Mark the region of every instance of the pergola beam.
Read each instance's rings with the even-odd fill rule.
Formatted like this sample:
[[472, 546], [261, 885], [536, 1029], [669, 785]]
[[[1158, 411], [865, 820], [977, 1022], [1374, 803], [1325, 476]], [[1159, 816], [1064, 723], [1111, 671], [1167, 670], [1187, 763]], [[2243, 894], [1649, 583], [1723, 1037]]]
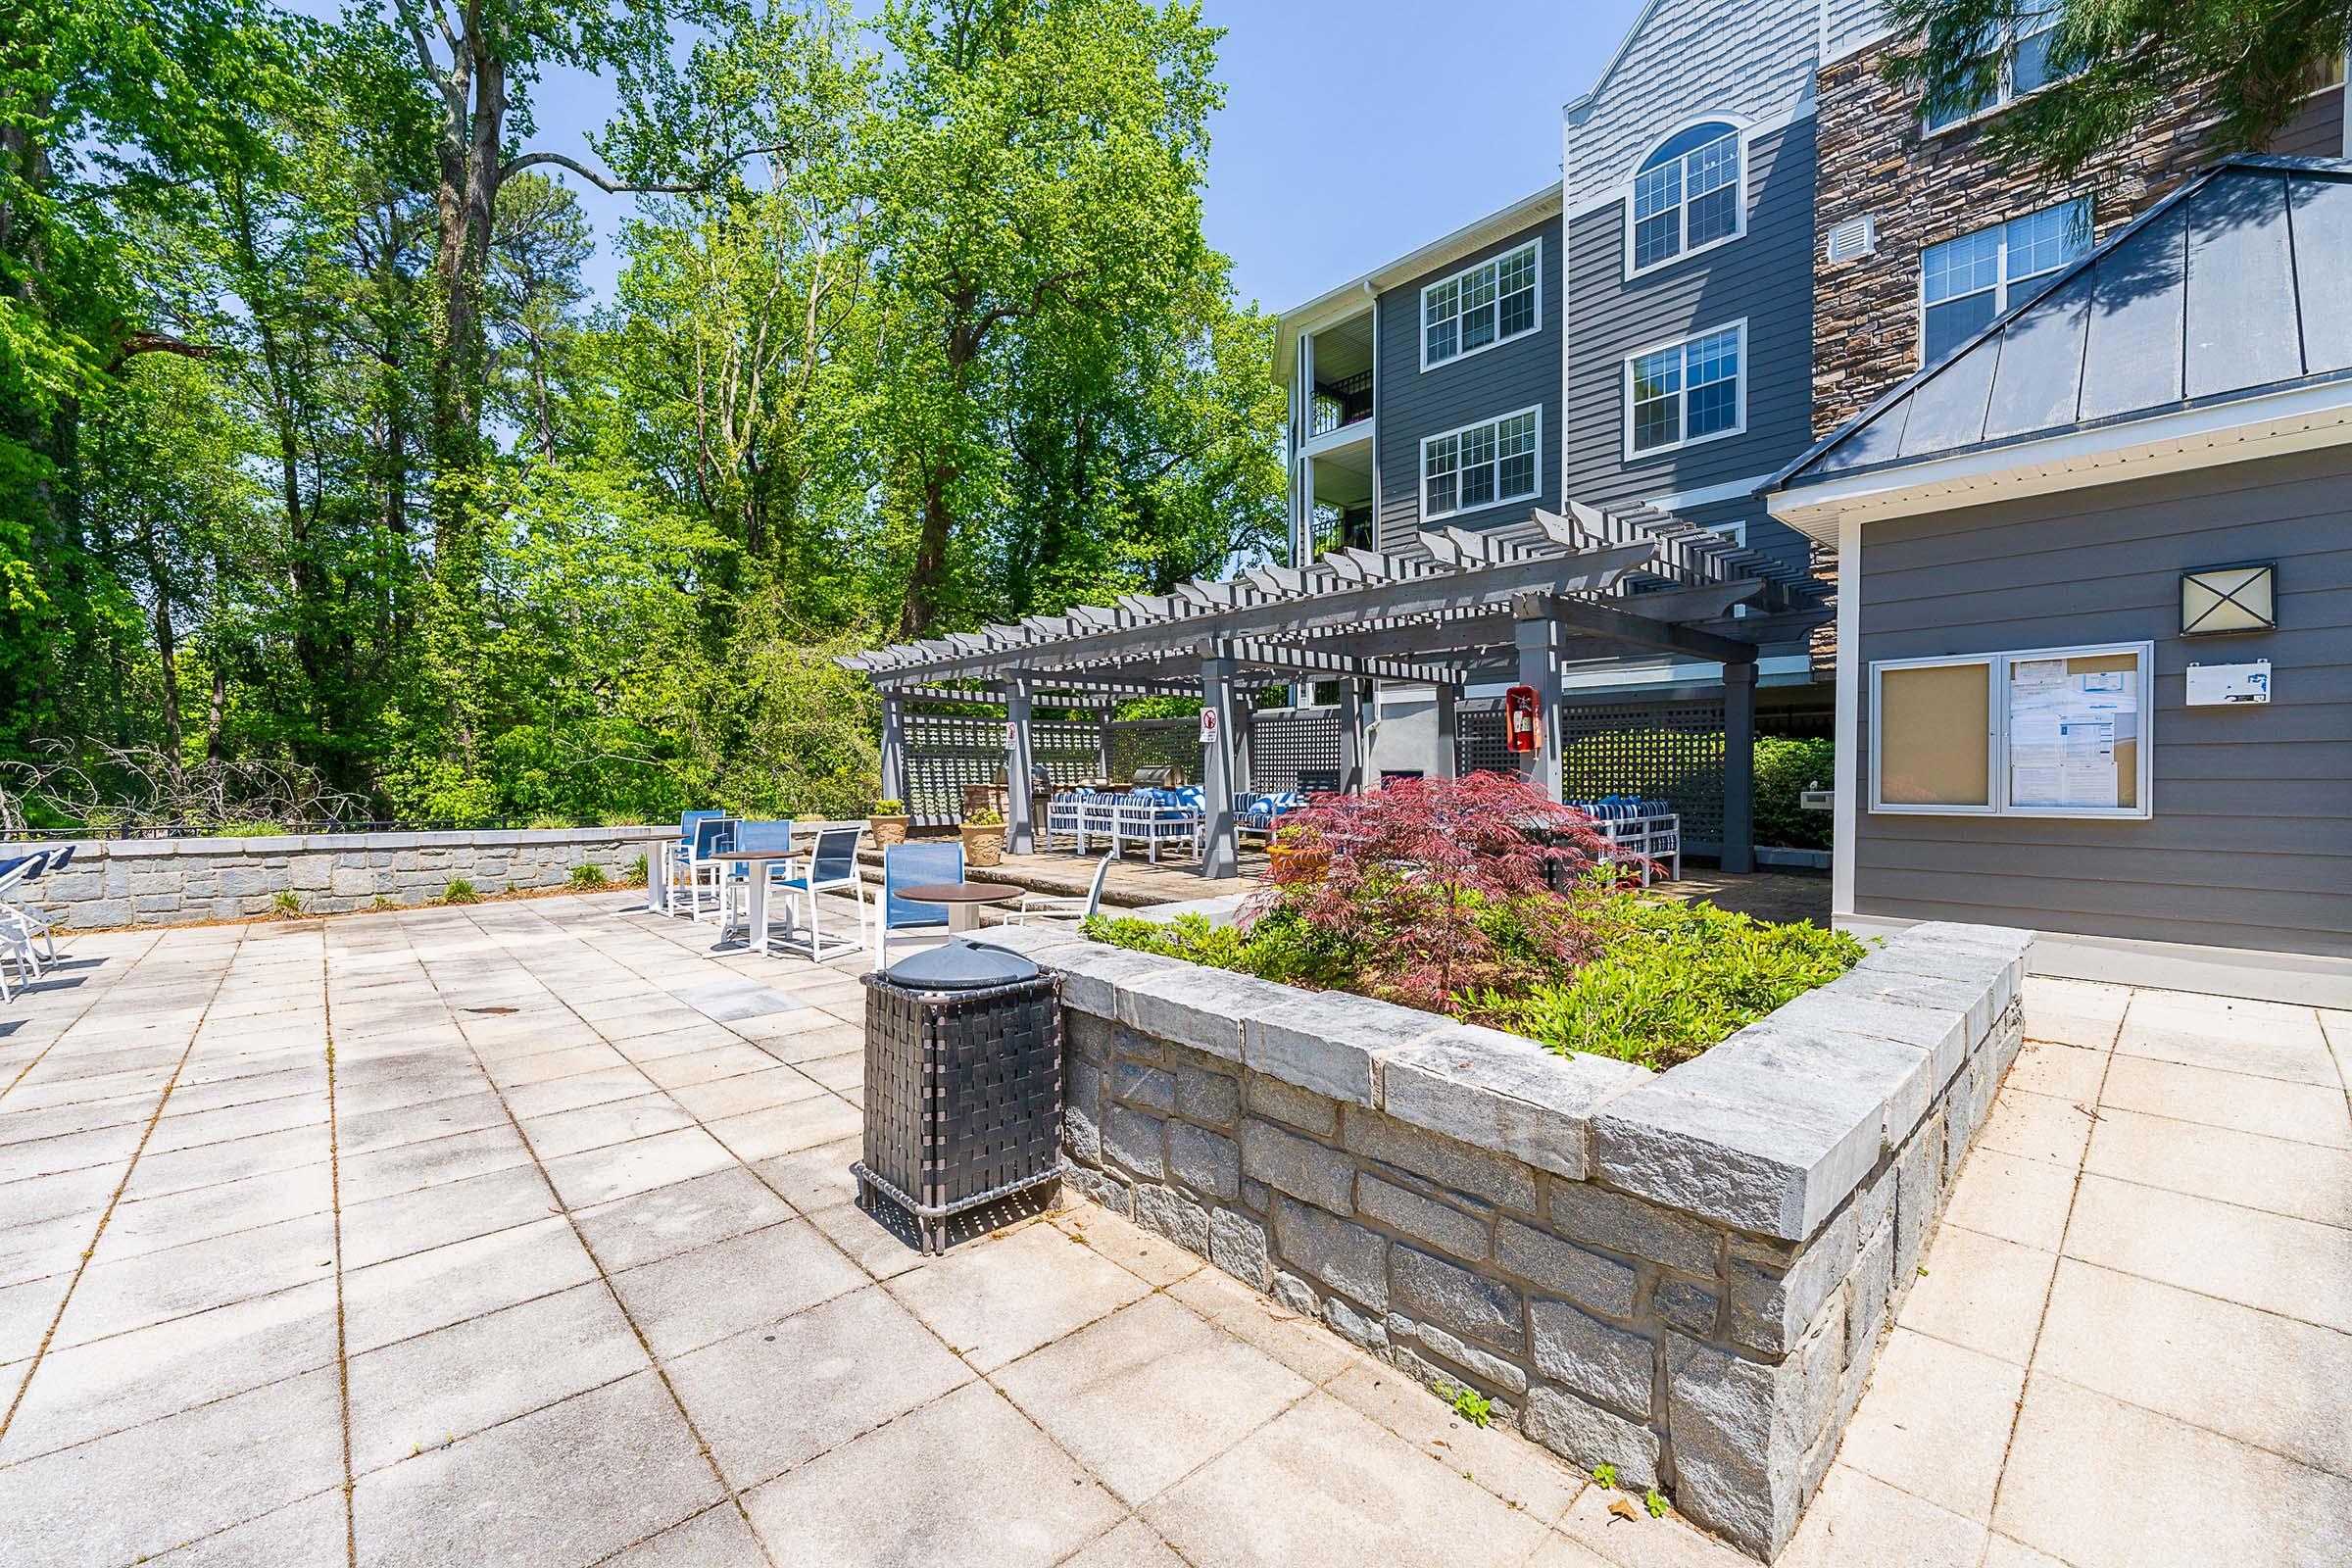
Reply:
[[1464, 672], [1449, 667], [1357, 654], [1243, 639], [1232, 644], [1233, 656], [1240, 665], [1326, 676], [1348, 676], [1428, 684], [1463, 684]]

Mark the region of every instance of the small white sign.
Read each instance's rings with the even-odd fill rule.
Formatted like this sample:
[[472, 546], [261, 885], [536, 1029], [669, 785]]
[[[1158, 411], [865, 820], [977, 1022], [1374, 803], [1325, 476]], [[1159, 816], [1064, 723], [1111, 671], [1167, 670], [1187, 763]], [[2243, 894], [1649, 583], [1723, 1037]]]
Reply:
[[1007, 720], [1004, 725], [1004, 745], [1009, 749], [1015, 747], [1018, 743], [1018, 726], [1016, 722]]
[[1217, 734], [1217, 710], [1210, 707], [1203, 707], [1200, 711], [1200, 733], [1199, 738], [1201, 743], [1206, 743], [1215, 739]]
[[2188, 706], [2268, 705], [2271, 700], [2272, 665], [2269, 660], [2224, 664], [2189, 663], [2186, 670], [2186, 702]]

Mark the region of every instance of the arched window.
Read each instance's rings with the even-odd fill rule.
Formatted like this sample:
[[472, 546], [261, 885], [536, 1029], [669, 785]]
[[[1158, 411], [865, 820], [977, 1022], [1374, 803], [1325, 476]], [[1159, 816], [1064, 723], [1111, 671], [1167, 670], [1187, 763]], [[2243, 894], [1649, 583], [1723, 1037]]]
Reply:
[[1635, 176], [1632, 200], [1631, 270], [1641, 270], [1743, 232], [1741, 143], [1739, 128], [1725, 122], [1707, 122], [1685, 128], [1664, 141], [1645, 159]]

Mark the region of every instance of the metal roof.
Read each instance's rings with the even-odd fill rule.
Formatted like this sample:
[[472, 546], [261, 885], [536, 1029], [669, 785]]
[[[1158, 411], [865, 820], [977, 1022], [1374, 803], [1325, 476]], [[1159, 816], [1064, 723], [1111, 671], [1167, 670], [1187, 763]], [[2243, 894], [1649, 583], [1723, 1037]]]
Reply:
[[1407, 550], [1336, 550], [1309, 567], [1250, 566], [1221, 580], [1194, 579], [1166, 595], [1126, 594], [1117, 601], [839, 658], [838, 662], [904, 696], [945, 700], [983, 698], [1016, 679], [1034, 690], [1135, 693], [1198, 688], [1204, 658], [1228, 659], [1262, 683], [1339, 675], [1460, 685], [1509, 671], [1515, 657], [1515, 625], [1535, 598], [1567, 634], [1572, 658], [1650, 648], [1717, 662], [1752, 659], [1758, 644], [1789, 640], [1826, 617], [1818, 586], [1803, 572], [1678, 517], [1649, 508], [1606, 510], [1572, 503], [1567, 515], [1536, 510], [1521, 521], [1486, 530], [1424, 528]]
[[2352, 376], [2352, 162], [2241, 156], [2217, 164], [2054, 277], [2044, 290], [1996, 319], [1951, 356], [1909, 378], [1791, 465], [1766, 488], [1792, 491], [1853, 475], [2269, 394], [2293, 385]]

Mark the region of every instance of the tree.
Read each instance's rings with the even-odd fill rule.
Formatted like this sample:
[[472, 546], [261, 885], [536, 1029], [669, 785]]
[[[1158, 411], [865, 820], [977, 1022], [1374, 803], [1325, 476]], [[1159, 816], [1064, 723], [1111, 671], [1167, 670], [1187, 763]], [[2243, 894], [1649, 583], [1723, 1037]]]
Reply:
[[891, 0], [880, 30], [901, 61], [887, 84], [873, 177], [882, 249], [877, 267], [883, 309], [878, 421], [895, 505], [913, 517], [901, 633], [921, 636], [945, 616], [969, 615], [977, 521], [1002, 510], [1008, 478], [1001, 415], [1014, 388], [1021, 344], [1049, 345], [1064, 374], [1101, 384], [1131, 330], [1165, 318], [1210, 260], [1199, 220], [1208, 117], [1222, 97], [1210, 74], [1216, 31], [1200, 24], [1197, 6], [1128, 0]]
[[1890, 83], [1919, 92], [1930, 105], [1959, 110], [1992, 99], [2023, 41], [2038, 51], [2042, 24], [2056, 16], [2055, 31], [2048, 36], [2048, 74], [2058, 79], [2004, 111], [1986, 129], [1990, 143], [2015, 160], [2071, 176], [2183, 95], [2203, 95], [2219, 113], [2219, 133], [2231, 147], [2262, 148], [2290, 119], [2332, 62], [2342, 62], [2352, 33], [2352, 6], [2340, 0], [2280, 4], [2276, 0], [1887, 0], [1886, 14], [1896, 35], [1911, 41], [1888, 52], [1882, 68]]

